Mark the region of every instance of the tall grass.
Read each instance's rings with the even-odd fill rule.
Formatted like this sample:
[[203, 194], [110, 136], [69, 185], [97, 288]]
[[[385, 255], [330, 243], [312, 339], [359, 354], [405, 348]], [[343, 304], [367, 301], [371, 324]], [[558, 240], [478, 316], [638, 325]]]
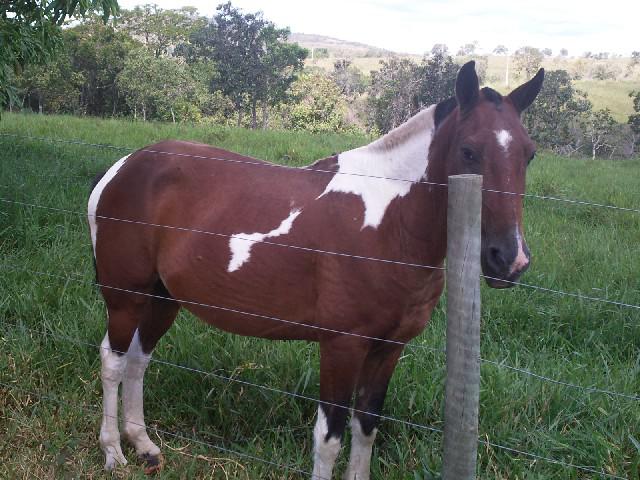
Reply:
[[[104, 306], [94, 287], [90, 245], [84, 213], [91, 178], [124, 154], [111, 149], [0, 136], [0, 233], [0, 383], [12, 385], [0, 388], [0, 478], [107, 478], [97, 441], [101, 400], [98, 353], [95, 347], [105, 333]], [[159, 478], [301, 478], [299, 474], [198, 444], [195, 439], [305, 470], [311, 470], [311, 435], [316, 405], [312, 402], [153, 362], [145, 376], [147, 425], [186, 436], [188, 440], [164, 434], [151, 435], [163, 448], [167, 464]], [[640, 390], [640, 311], [517, 287], [508, 291], [483, 290], [482, 357], [562, 380], [636, 395]], [[480, 431], [484, 440], [630, 478], [638, 479], [640, 406], [638, 401], [568, 388], [485, 363], [482, 367]], [[534, 263], [523, 282], [640, 305], [640, 214], [527, 198], [525, 225]], [[368, 142], [367, 138], [280, 132], [253, 132], [215, 127], [133, 123], [125, 121], [12, 115], [2, 116], [0, 132], [138, 147], [169, 137], [202, 141], [262, 158], [298, 165]], [[300, 342], [274, 342], [230, 335], [208, 327], [183, 312], [154, 352], [154, 358], [317, 398], [319, 381], [317, 345]], [[528, 192], [576, 198], [640, 209], [640, 161], [614, 162], [567, 159], [541, 153], [529, 169]], [[405, 352], [390, 386], [385, 413], [393, 417], [442, 428], [442, 411], [445, 321], [441, 304], [428, 327]], [[441, 435], [387, 420], [381, 426], [372, 464], [374, 479], [439, 478]], [[478, 477], [482, 479], [579, 479], [599, 476], [481, 445]], [[118, 478], [143, 478], [140, 467], [132, 465], [116, 470]], [[78, 213], [45, 210], [9, 203], [5, 200], [56, 207]], [[64, 279], [34, 273], [60, 274]], [[344, 454], [337, 469], [345, 468]], [[136, 454], [127, 448], [130, 461]]]

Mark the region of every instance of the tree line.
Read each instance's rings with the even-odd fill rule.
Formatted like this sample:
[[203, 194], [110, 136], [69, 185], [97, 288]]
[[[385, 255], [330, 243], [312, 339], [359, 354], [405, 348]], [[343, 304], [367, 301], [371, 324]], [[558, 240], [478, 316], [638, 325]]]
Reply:
[[[346, 59], [336, 59], [331, 72], [304, 64], [310, 52], [288, 41], [290, 31], [276, 26], [260, 13], [244, 13], [229, 2], [219, 5], [213, 18], [205, 18], [193, 7], [164, 10], [155, 5], [145, 5], [116, 13], [113, 0], [85, 0], [80, 4], [86, 17], [73, 26], [51, 31], [55, 41], [33, 57], [0, 62], [0, 104], [43, 113], [125, 117], [143, 120], [206, 122], [255, 128], [278, 128], [325, 132], [365, 131], [377, 134], [389, 131], [426, 106], [452, 96], [459, 64], [473, 58], [481, 80], [496, 82], [487, 77], [487, 56], [476, 55], [476, 43], [464, 45], [454, 59], [444, 44], [437, 44], [418, 62], [397, 56], [381, 62], [380, 68], [366, 76]], [[608, 109], [595, 110], [584, 93], [574, 88], [575, 73], [560, 69], [548, 71], [541, 95], [525, 115], [524, 122], [539, 145], [567, 155], [587, 154], [593, 157], [624, 157], [634, 155], [640, 136], [640, 92], [631, 92], [635, 112], [624, 126], [616, 122]], [[551, 50], [523, 47], [512, 54], [512, 72], [523, 77], [531, 77]], [[0, 13], [0, 38], [16, 18]], [[53, 24], [58, 27], [70, 12], [66, 10]], [[508, 50], [500, 45], [493, 53], [507, 56]], [[102, 15], [92, 14], [91, 10], [100, 7]], [[19, 44], [15, 51], [30, 51]]]

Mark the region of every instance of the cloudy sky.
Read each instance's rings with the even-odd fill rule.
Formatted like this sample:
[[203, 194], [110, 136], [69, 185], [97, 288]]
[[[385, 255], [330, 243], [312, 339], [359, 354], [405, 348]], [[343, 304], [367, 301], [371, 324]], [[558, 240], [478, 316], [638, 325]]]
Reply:
[[[321, 34], [345, 40], [356, 41], [400, 52], [422, 54], [436, 43], [445, 43], [455, 52], [461, 44], [477, 41], [482, 52], [488, 53], [499, 43], [513, 50], [524, 45], [553, 49], [555, 55], [561, 48], [567, 48], [571, 56], [578, 56], [587, 51], [599, 52], [606, 51], [629, 56], [631, 51], [640, 49], [640, 36], [634, 24], [640, 16], [640, 2], [627, 0], [609, 0], [603, 3], [580, 0], [542, 0], [523, 2], [515, 0], [397, 0], [325, 0], [314, 2], [295, 0], [232, 0], [234, 5], [248, 12], [263, 11], [266, 18], [281, 26], [288, 26], [294, 32]], [[149, 0], [165, 8], [175, 8], [188, 5], [197, 7], [202, 14], [212, 16], [219, 1], [203, 0]], [[145, 2], [138, 0], [118, 0], [122, 8], [129, 8]]]

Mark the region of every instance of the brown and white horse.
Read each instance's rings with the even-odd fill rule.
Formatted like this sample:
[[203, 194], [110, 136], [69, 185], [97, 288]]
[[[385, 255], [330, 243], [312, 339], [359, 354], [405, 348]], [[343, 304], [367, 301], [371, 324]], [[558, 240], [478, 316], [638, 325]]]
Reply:
[[[330, 479], [352, 401], [356, 409], [351, 421], [352, 443], [346, 479], [368, 480], [372, 444], [388, 384], [405, 343], [422, 332], [441, 294], [444, 282], [443, 271], [323, 253], [318, 250], [441, 267], [445, 259], [447, 189], [430, 183], [446, 183], [448, 175], [467, 173], [484, 174], [484, 189], [524, 193], [526, 168], [535, 149], [520, 121], [520, 113], [533, 102], [542, 85], [543, 71], [505, 97], [487, 87], [480, 90], [473, 61], [461, 67], [456, 83], [456, 97], [425, 109], [407, 122], [371, 144], [318, 161], [308, 168], [284, 169], [211, 146], [179, 141], [163, 141], [117, 161], [97, 182], [89, 198], [89, 221], [98, 277], [108, 312], [108, 331], [101, 348], [104, 413], [99, 437], [108, 469], [127, 462], [121, 449], [117, 418], [118, 386], [122, 383], [123, 433], [152, 470], [159, 464], [160, 450], [147, 436], [143, 415], [143, 376], [154, 347], [173, 322], [181, 306], [211, 325], [237, 334], [267, 338], [317, 341], [320, 345], [320, 402], [314, 433], [313, 479]], [[482, 265], [485, 276], [515, 281], [530, 263], [522, 227], [522, 196], [484, 192], [482, 211]], [[498, 280], [488, 280], [491, 287], [509, 286]], [[278, 322], [263, 316], [285, 319], [295, 323]], [[221, 306], [229, 310], [207, 308], [205, 304]], [[201, 232], [218, 232], [229, 236], [216, 236]], [[273, 242], [302, 248], [286, 248]], [[367, 337], [392, 340], [385, 343]]]

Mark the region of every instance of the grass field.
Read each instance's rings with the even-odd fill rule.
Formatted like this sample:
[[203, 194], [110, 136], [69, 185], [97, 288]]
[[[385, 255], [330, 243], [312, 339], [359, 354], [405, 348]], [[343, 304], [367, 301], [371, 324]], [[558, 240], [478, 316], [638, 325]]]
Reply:
[[[113, 149], [2, 136], [7, 133], [108, 144], [136, 148], [164, 138], [192, 139], [220, 145], [246, 154], [297, 165], [367, 142], [366, 138], [277, 132], [252, 132], [227, 128], [4, 114], [0, 126], [0, 478], [111, 478], [102, 471], [103, 458], [97, 442], [101, 404], [97, 343], [103, 338], [105, 326], [103, 302], [93, 286], [91, 250], [84, 212], [91, 178], [124, 153]], [[311, 467], [311, 442], [316, 403], [217, 378], [221, 375], [318, 398], [318, 346], [301, 342], [276, 342], [233, 336], [203, 325], [183, 313], [153, 353], [156, 359], [211, 372], [210, 376], [154, 362], [146, 373], [146, 424], [180, 436], [150, 433], [166, 454], [166, 468], [157, 478], [273, 479], [304, 478], [301, 474], [204, 445], [200, 441], [308, 471]], [[495, 291], [483, 287], [482, 358], [569, 382], [635, 395], [640, 392], [640, 310], [523, 289]], [[483, 440], [632, 479], [640, 479], [640, 401], [561, 386], [485, 362], [482, 366], [480, 432]], [[640, 305], [640, 214], [527, 198], [525, 225], [534, 263], [522, 282]], [[406, 350], [390, 386], [384, 413], [392, 417], [442, 429], [445, 318], [440, 304], [429, 327]], [[529, 169], [528, 192], [582, 199], [640, 209], [640, 161], [613, 162], [567, 159], [541, 153]], [[372, 461], [373, 479], [436, 479], [441, 467], [441, 434], [386, 420], [381, 426]], [[535, 459], [484, 444], [479, 446], [479, 479], [588, 479], [599, 475]], [[125, 453], [134, 464], [117, 470], [115, 478], [144, 478], [128, 446]], [[6, 202], [15, 201], [69, 210], [65, 213]], [[337, 468], [345, 469], [345, 451]]]

